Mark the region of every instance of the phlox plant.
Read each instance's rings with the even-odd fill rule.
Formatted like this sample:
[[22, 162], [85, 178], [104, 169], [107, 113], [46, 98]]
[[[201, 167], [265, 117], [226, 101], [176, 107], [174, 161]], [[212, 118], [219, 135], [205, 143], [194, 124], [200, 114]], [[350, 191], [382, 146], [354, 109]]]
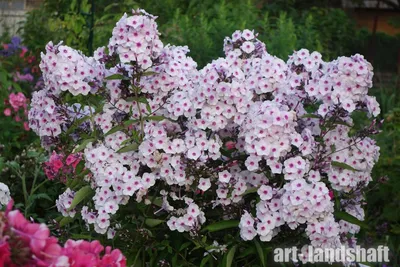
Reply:
[[[206, 252], [203, 263], [222, 258], [229, 266], [236, 251], [242, 258], [254, 254], [256, 250], [245, 250], [249, 241], [255, 242], [259, 255], [267, 247], [290, 235], [303, 252], [302, 261], [307, 262], [307, 244], [319, 248], [356, 245], [356, 235], [364, 225], [363, 190], [371, 180], [371, 171], [379, 156], [379, 148], [370, 136], [379, 132], [380, 122], [373, 119], [381, 112], [375, 97], [368, 96], [368, 89], [372, 86], [373, 66], [358, 54], [324, 63], [320, 53], [301, 49], [291, 54], [286, 62], [268, 53], [265, 44], [257, 39], [257, 34], [251, 30], [236, 31], [224, 40], [224, 57], [214, 60], [198, 71], [196, 62], [187, 55], [189, 47], [162, 44], [154, 17], [143, 10], [133, 10], [131, 15], [125, 14], [116, 24], [107, 47], [98, 48], [91, 58], [63, 44], [47, 44], [40, 66], [46, 86], [33, 94], [29, 116], [29, 126], [41, 139], [43, 146], [63, 160], [71, 156], [76, 164], [68, 175], [60, 174], [68, 189], [57, 199], [57, 207], [64, 216], [82, 219], [89, 230], [136, 245], [138, 235], [155, 242], [180, 233], [194, 250], [201, 248]], [[365, 113], [371, 118], [368, 127], [357, 127], [351, 116], [357, 113]], [[55, 158], [48, 166], [60, 169], [67, 164]], [[140, 248], [136, 248], [135, 262], [140, 256]], [[166, 264], [161, 256], [159, 264]]]

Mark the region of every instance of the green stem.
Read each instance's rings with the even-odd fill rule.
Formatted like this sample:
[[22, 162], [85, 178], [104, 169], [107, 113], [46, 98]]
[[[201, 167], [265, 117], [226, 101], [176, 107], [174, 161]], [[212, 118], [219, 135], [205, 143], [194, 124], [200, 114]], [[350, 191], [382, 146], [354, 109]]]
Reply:
[[23, 175], [20, 177], [22, 181], [22, 186], [24, 197], [25, 205], [25, 209], [24, 213], [25, 217], [27, 216], [28, 204], [28, 194], [27, 189], [25, 176]]
[[30, 196], [31, 195], [35, 192], [34, 191], [35, 185], [37, 180], [38, 174], [38, 169], [36, 164], [35, 166], [34, 177], [33, 182], [31, 188]]
[[32, 185], [32, 187], [31, 194], [29, 195], [33, 195], [37, 190], [38, 189], [43, 185], [49, 181], [47, 179], [45, 180], [37, 186], [36, 186], [34, 189]]
[[138, 259], [142, 249], [141, 247], [135, 257], [134, 261], [132, 265], [134, 267], [136, 266], [136, 263]]

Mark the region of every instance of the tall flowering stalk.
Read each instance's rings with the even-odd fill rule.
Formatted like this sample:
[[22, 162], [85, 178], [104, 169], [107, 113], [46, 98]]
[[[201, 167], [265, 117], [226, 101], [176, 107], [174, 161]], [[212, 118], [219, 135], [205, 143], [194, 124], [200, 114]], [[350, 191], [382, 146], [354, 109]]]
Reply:
[[[134, 10], [132, 15], [124, 15], [117, 23], [107, 48], [99, 48], [92, 58], [61, 44], [48, 44], [41, 63], [45, 85], [44, 89], [34, 94], [29, 115], [30, 127], [41, 137], [43, 145], [65, 155], [83, 151], [82, 173], [67, 181], [68, 189], [56, 203], [63, 215], [74, 217], [77, 209], [81, 211], [82, 219], [97, 232], [113, 237], [124, 217], [120, 212], [121, 206], [144, 202], [148, 207], [138, 219], [151, 226], [165, 222], [171, 231], [186, 232], [195, 240], [206, 231], [239, 227], [240, 237], [245, 241], [257, 238], [263, 242], [270, 242], [287, 232], [305, 233], [313, 247], [355, 246], [355, 235], [363, 224], [362, 191], [371, 180], [371, 171], [379, 156], [379, 149], [370, 136], [378, 132], [379, 122], [373, 119], [367, 127], [356, 126], [351, 116], [356, 113], [364, 113], [374, 118], [381, 112], [375, 98], [367, 95], [372, 83], [372, 66], [360, 55], [339, 58], [330, 62], [323, 61], [320, 53], [302, 49], [293, 53], [286, 62], [268, 53], [265, 46], [251, 30], [237, 31], [224, 41], [225, 57], [217, 59], [200, 70], [196, 70], [197, 64], [187, 55], [189, 48], [165, 45], [160, 41], [155, 17], [142, 10]], [[306, 262], [307, 253], [303, 247]]]

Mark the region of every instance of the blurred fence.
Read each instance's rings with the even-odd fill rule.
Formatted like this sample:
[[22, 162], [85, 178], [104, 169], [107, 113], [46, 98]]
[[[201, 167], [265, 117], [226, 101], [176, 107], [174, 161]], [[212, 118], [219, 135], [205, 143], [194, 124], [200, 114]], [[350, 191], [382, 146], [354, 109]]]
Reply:
[[10, 33], [12, 35], [16, 34], [21, 25], [21, 22], [24, 21], [25, 17], [27, 11], [40, 5], [44, 0], [0, 0], [0, 36], [6, 32]]

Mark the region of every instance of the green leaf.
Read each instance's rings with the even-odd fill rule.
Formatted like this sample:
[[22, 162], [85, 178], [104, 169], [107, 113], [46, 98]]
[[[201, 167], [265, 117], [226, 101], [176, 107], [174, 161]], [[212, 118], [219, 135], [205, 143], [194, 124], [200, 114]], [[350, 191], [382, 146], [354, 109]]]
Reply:
[[124, 125], [127, 127], [135, 123], [139, 122], [139, 120], [138, 119], [134, 119], [132, 120], [128, 120], [124, 122]]
[[119, 131], [121, 131], [125, 129], [122, 125], [118, 125], [114, 127], [107, 132], [104, 136], [106, 136], [110, 135]]
[[254, 241], [256, 248], [257, 252], [261, 262], [262, 266], [264, 267], [266, 266], [265, 261], [265, 255], [263, 250], [260, 244], [257, 240]]
[[149, 72], [142, 73], [141, 76], [150, 76], [158, 74], [157, 72], [151, 71], [147, 71]]
[[332, 161], [331, 164], [332, 166], [348, 170], [354, 171], [358, 171], [358, 170], [352, 167], [347, 164], [342, 162]]
[[189, 242], [185, 242], [187, 243], [182, 244], [180, 248], [179, 247], [179, 251], [181, 251], [185, 249], [191, 245], [193, 243]]
[[72, 222], [73, 220], [74, 222], [74, 218], [68, 217], [63, 217], [60, 221], [59, 223], [60, 227], [63, 227], [68, 224]]
[[83, 173], [82, 172], [85, 166], [85, 161], [83, 160], [81, 160], [76, 167], [75, 172], [77, 174]]
[[365, 229], [369, 229], [369, 227], [366, 223], [361, 221], [352, 215], [349, 214], [349, 213], [342, 211], [335, 211], [334, 214], [335, 217], [339, 219], [341, 219], [353, 224], [360, 226], [360, 227]]
[[334, 122], [334, 123], [339, 125], [343, 125], [348, 127], [352, 127], [349, 123], [339, 120], [337, 121]]
[[138, 97], [140, 98], [135, 98], [134, 101], [136, 101], [140, 103], [148, 104], [148, 99], [145, 97]]
[[242, 195], [242, 196], [253, 193], [257, 192], [258, 188], [256, 187], [252, 187], [254, 188], [247, 189]]
[[81, 202], [86, 198], [89, 196], [91, 196], [93, 192], [93, 189], [88, 185], [83, 187], [78, 191], [77, 191], [75, 195], [73, 200], [72, 201], [70, 208], [67, 210], [71, 210], [73, 209]]
[[231, 267], [237, 247], [237, 245], [234, 245], [228, 252], [226, 258], [226, 265], [224, 266], [228, 267]]
[[163, 116], [149, 116], [144, 119], [148, 120], [161, 121], [165, 119], [165, 117]]
[[129, 145], [128, 145], [124, 147], [123, 147], [116, 152], [118, 153], [124, 153], [132, 151], [136, 151], [138, 148], [138, 144], [131, 144]]
[[152, 204], [158, 206], [158, 207], [162, 207], [163, 201], [161, 197], [158, 197], [153, 200], [155, 201], [152, 201]]
[[103, 78], [106, 80], [129, 80], [129, 77], [127, 77], [121, 74], [114, 74], [112, 75], [111, 75], [107, 77]]
[[93, 238], [89, 235], [81, 234], [71, 234], [72, 239], [76, 239], [80, 240], [81, 239], [90, 240]]
[[200, 264], [200, 267], [204, 267], [209, 260], [211, 259], [211, 255], [209, 253], [207, 256], [203, 258]]
[[333, 154], [336, 150], [336, 148], [335, 144], [332, 144], [330, 147]]
[[247, 257], [248, 255], [255, 254], [256, 252], [256, 248], [253, 246], [251, 246], [247, 248], [237, 257], [238, 259]]
[[145, 224], [149, 226], [150, 227], [154, 227], [164, 222], [165, 221], [158, 219], [154, 219], [149, 218], [145, 219]]
[[117, 3], [113, 3], [109, 5], [104, 8], [103, 12], [105, 12], [115, 7], [117, 7], [121, 4]]
[[31, 195], [29, 199], [32, 201], [38, 199], [45, 199], [50, 201], [54, 201], [53, 200], [48, 194], [44, 193], [38, 193], [40, 194], [35, 194]]
[[300, 117], [302, 118], [318, 118], [319, 120], [320, 116], [319, 115], [308, 113], [310, 114], [306, 114], [302, 116]]
[[84, 141], [77, 147], [73, 150], [73, 153], [76, 153], [81, 151], [85, 149], [88, 144], [95, 141], [97, 139], [93, 138], [89, 138], [89, 139], [82, 140]]
[[236, 220], [225, 220], [227, 221], [222, 221], [211, 224], [205, 227], [202, 231], [205, 231], [214, 232], [226, 229], [239, 227], [238, 226], [240, 221]]

